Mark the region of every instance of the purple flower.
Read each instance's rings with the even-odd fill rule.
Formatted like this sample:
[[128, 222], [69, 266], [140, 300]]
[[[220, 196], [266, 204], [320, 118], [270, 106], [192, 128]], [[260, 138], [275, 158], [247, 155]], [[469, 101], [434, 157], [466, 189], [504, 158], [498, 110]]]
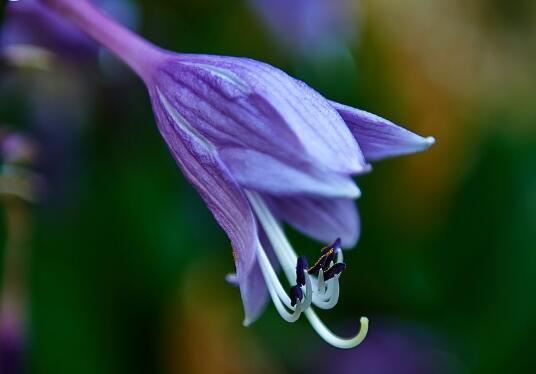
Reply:
[[[371, 114], [328, 101], [310, 87], [269, 65], [245, 58], [170, 53], [154, 46], [107, 18], [84, 0], [42, 0], [62, 13], [124, 60], [146, 82], [158, 127], [172, 154], [183, 173], [198, 191], [219, 224], [231, 239], [237, 274], [228, 278], [239, 285], [245, 310], [245, 325], [250, 324], [261, 314], [269, 294], [277, 310], [286, 321], [295, 322], [303, 312], [320, 336], [336, 347], [349, 348], [358, 345], [366, 335], [369, 321], [363, 316], [359, 333], [348, 339], [340, 338], [329, 331], [314, 312], [312, 304], [323, 309], [334, 308], [339, 296], [339, 278], [344, 267], [341, 246], [352, 247], [358, 238], [358, 215], [353, 201], [361, 194], [352, 177], [370, 171], [369, 160], [422, 150], [434, 142], [432, 138], [423, 138]], [[312, 237], [327, 242], [340, 238], [320, 251], [320, 259], [310, 267], [295, 252], [282, 230], [281, 222], [287, 222]], [[273, 262], [281, 267], [290, 285], [290, 296], [278, 279]]]
[[[82, 61], [96, 58], [99, 46], [89, 38], [81, 31], [62, 17], [41, 4], [39, 0], [10, 1], [6, 8], [5, 21], [2, 25], [1, 32], [0, 45], [10, 53], [25, 54], [36, 52], [35, 47], [39, 47], [76, 61]], [[128, 24], [133, 24], [136, 10], [125, 0], [94, 0], [96, 4], [106, 9], [107, 13], [117, 16], [120, 20]]]
[[321, 51], [329, 51], [335, 46], [350, 40], [354, 38], [357, 32], [356, 1], [349, 0], [250, 0], [252, 7], [261, 18], [279, 43], [292, 52], [298, 52], [304, 54]]
[[29, 46], [27, 45], [37, 46], [76, 58], [80, 57], [84, 58], [95, 54], [97, 45], [82, 32], [58, 15], [45, 7], [35, 0], [26, 0], [22, 1], [10, 2], [7, 7], [5, 15], [6, 19], [5, 23], [2, 27], [2, 35], [1, 42], [2, 46]]

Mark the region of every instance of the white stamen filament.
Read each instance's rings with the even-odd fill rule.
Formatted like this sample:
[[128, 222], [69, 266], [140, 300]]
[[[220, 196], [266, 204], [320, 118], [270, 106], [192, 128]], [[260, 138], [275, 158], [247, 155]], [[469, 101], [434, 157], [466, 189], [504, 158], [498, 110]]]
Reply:
[[[339, 286], [338, 281], [339, 275], [336, 275], [334, 278], [330, 279], [326, 282], [324, 280], [324, 274], [322, 269], [320, 269], [317, 282], [317, 287], [318, 292], [314, 294], [313, 302], [317, 306], [322, 309], [330, 309], [334, 307], [338, 301], [339, 293]], [[329, 267], [333, 266], [333, 262], [331, 262]], [[342, 252], [342, 249], [337, 252]], [[323, 282], [323, 286], [320, 284]], [[314, 286], [314, 280], [313, 283]]]
[[308, 308], [304, 312], [310, 323], [314, 329], [325, 341], [334, 346], [340, 348], [346, 349], [353, 348], [362, 343], [366, 336], [368, 331], [368, 318], [364, 317], [360, 317], [360, 329], [358, 333], [354, 337], [345, 339], [346, 338], [341, 338], [330, 331], [324, 324], [316, 314], [312, 308]]
[[[290, 297], [286, 294], [273, 269], [260, 243], [257, 241], [257, 254], [260, 267], [262, 272], [269, 292], [275, 307], [283, 319], [284, 319], [288, 322], [295, 322], [299, 317], [301, 313], [301, 303], [297, 303], [295, 307], [290, 306]], [[286, 308], [295, 310], [291, 313]]]
[[297, 258], [298, 257], [290, 245], [279, 224], [273, 216], [268, 208], [260, 196], [254, 192], [246, 191], [246, 192], [251, 204], [259, 219], [279, 261], [289, 281], [295, 273], [295, 269]]
[[[289, 282], [293, 279], [295, 266], [297, 259], [297, 255], [285, 235], [277, 220], [273, 216], [268, 208], [260, 196], [254, 192], [248, 191], [247, 194], [253, 207], [259, 218], [271, 243], [277, 257]], [[313, 287], [320, 287], [320, 291], [314, 292], [312, 302], [321, 309], [329, 309], [329, 306], [334, 307], [338, 300], [339, 287], [332, 286], [327, 288], [322, 288], [316, 277], [312, 276]], [[343, 259], [342, 250], [337, 250], [337, 261], [342, 263]], [[330, 284], [338, 282], [338, 278]], [[333, 298], [332, 302], [329, 301]]]
[[[331, 289], [326, 293], [326, 297], [323, 299], [319, 297], [315, 304], [318, 307], [322, 309], [331, 309], [337, 304], [339, 296], [339, 282], [335, 279], [331, 279], [327, 282], [332, 285]], [[338, 278], [338, 275], [334, 277]]]
[[[275, 307], [284, 320], [291, 322], [295, 322], [303, 311], [313, 328], [324, 340], [334, 346], [341, 348], [352, 348], [360, 344], [364, 339], [368, 330], [368, 320], [365, 316], [360, 319], [361, 327], [358, 333], [352, 338], [341, 338], [329, 330], [318, 317], [311, 306], [311, 302], [322, 309], [331, 309], [337, 304], [339, 296], [339, 273], [325, 282], [324, 273], [320, 268], [318, 279], [310, 275], [304, 269], [305, 283], [305, 295], [302, 300], [298, 300], [295, 307], [291, 306], [291, 301], [280, 282], [260, 242], [258, 242], [257, 247], [258, 260], [269, 292]], [[295, 271], [297, 259], [297, 255], [284, 234], [283, 230], [262, 199], [256, 192], [246, 191], [249, 200], [273, 248], [275, 254], [290, 284], [295, 284], [297, 280]], [[343, 262], [342, 250], [338, 250], [337, 262]], [[329, 266], [334, 266], [332, 261]]]
[[312, 283], [309, 275], [304, 271], [305, 275], [305, 279], [306, 283], [305, 288], [306, 288], [306, 292], [304, 300], [302, 303], [302, 310], [307, 310], [310, 306], [312, 302], [313, 298], [313, 292]]
[[259, 264], [264, 275], [266, 283], [272, 285], [277, 296], [283, 303], [287, 308], [292, 309], [290, 298], [289, 296], [279, 281], [278, 277], [269, 260], [260, 242], [257, 242], [257, 253]]
[[320, 269], [318, 275], [318, 279], [317, 284], [318, 282], [317, 289], [318, 293], [321, 294], [325, 293], [326, 291], [326, 285], [324, 281], [323, 269]]

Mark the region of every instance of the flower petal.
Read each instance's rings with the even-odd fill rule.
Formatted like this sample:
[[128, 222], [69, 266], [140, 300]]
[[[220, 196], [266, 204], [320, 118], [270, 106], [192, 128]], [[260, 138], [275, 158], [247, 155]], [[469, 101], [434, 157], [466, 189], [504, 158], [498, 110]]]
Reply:
[[264, 197], [277, 217], [287, 222], [296, 229], [313, 238], [325, 243], [331, 242], [337, 238], [341, 238], [342, 245], [348, 249], [356, 245], [360, 232], [360, 222], [355, 201], [351, 199], [337, 198], [303, 197], [286, 197], [266, 196]]
[[291, 78], [280, 70], [250, 59], [200, 55], [171, 55], [169, 60], [162, 64], [155, 83], [181, 115], [185, 118], [202, 134], [220, 149], [227, 147], [252, 149], [272, 156], [284, 162], [292, 162], [296, 160], [314, 165], [320, 165], [323, 169], [342, 174], [355, 174], [363, 172], [367, 167], [366, 163], [357, 143], [339, 115], [323, 97], [303, 83]]
[[238, 278], [243, 279], [248, 276], [255, 262], [255, 245], [257, 238], [256, 224], [248, 201], [241, 188], [232, 177], [225, 165], [220, 160], [211, 143], [204, 138], [198, 131], [175, 110], [167, 98], [159, 90], [149, 91], [158, 127], [174, 158], [185, 176], [197, 190], [219, 224], [226, 232], [232, 244]]
[[331, 172], [325, 172], [307, 164], [293, 163], [284, 163], [266, 154], [251, 150], [239, 148], [228, 148], [219, 152], [222, 158], [239, 184], [249, 189], [276, 195], [292, 195], [296, 194], [317, 195], [328, 197], [358, 198], [361, 192], [351, 177]]
[[245, 316], [243, 322], [244, 326], [248, 326], [257, 320], [264, 310], [268, 299], [268, 293], [264, 278], [258, 262], [255, 263], [249, 273], [241, 281], [235, 274], [230, 274], [226, 276], [226, 280], [230, 283], [240, 287], [240, 291], [244, 309]]
[[[264, 310], [268, 299], [268, 289], [258, 262], [256, 261], [246, 279], [241, 280], [234, 274], [227, 274], [224, 279], [230, 283], [240, 287], [240, 293], [242, 297], [242, 302], [244, 306], [245, 317], [243, 322], [244, 326], [248, 326], [257, 320]], [[279, 270], [279, 265], [270, 241], [263, 230], [259, 227], [259, 240], [272, 266], [276, 272]]]
[[432, 145], [435, 141], [433, 137], [422, 137], [395, 124], [387, 120], [373, 114], [344, 105], [332, 101], [331, 104], [339, 113], [346, 123], [352, 133], [355, 137], [364, 154], [367, 161], [379, 160], [385, 158], [407, 154], [425, 150]]

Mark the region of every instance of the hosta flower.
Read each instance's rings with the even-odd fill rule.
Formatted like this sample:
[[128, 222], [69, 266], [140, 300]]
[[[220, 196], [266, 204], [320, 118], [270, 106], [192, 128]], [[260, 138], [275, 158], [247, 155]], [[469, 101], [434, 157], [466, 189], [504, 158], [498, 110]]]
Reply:
[[[366, 335], [368, 320], [362, 317], [360, 332], [350, 339], [340, 338], [329, 331], [314, 312], [313, 306], [328, 310], [336, 305], [339, 295], [339, 278], [345, 266], [341, 247], [352, 247], [357, 240], [359, 223], [354, 201], [361, 193], [351, 177], [370, 170], [369, 160], [426, 149], [434, 140], [420, 137], [381, 118], [343, 105], [330, 102], [305, 84], [266, 64], [245, 58], [170, 53], [153, 46], [107, 18], [84, 0], [42, 0], [69, 18], [111, 50], [136, 71], [147, 85], [158, 127], [172, 154], [183, 173], [198, 191], [219, 224], [231, 240], [237, 273], [229, 279], [239, 285], [245, 311], [245, 325], [253, 322], [261, 313], [268, 293], [280, 315], [289, 322], [295, 322], [303, 313], [322, 338], [336, 346], [346, 348], [357, 346]], [[318, 260], [310, 263], [298, 254], [286, 238], [280, 222], [287, 222], [313, 238], [332, 243], [321, 250]], [[289, 283], [285, 286], [278, 280], [276, 267], [281, 267]]]

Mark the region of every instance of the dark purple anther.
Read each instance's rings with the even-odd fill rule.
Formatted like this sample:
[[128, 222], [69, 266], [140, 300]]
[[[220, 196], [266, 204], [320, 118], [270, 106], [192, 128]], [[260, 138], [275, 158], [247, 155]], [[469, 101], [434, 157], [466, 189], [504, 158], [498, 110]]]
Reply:
[[321, 249], [321, 254], [319, 259], [312, 267], [307, 270], [309, 274], [317, 274], [322, 268], [325, 272], [330, 265], [331, 261], [332, 262], [337, 251], [341, 249], [341, 240], [338, 238], [331, 244]]
[[324, 280], [326, 281], [341, 273], [346, 267], [345, 263], [336, 263], [326, 271], [324, 273]]
[[324, 268], [326, 266], [327, 256], [325, 255], [323, 256], [321, 256], [315, 264], [307, 270], [309, 274], [318, 274], [319, 270]]
[[326, 255], [331, 249], [334, 253], [338, 253], [336, 252], [341, 249], [341, 242], [340, 238], [337, 238], [334, 242], [329, 245], [326, 246], [321, 249], [321, 256], [324, 255]]
[[321, 250], [321, 257], [326, 257], [323, 268], [324, 271], [326, 271], [330, 264], [334, 259], [336, 252], [341, 249], [341, 240], [338, 238], [331, 244], [325, 247]]
[[297, 303], [297, 302], [302, 300], [303, 298], [303, 292], [299, 285], [295, 285], [291, 287], [289, 295], [291, 300], [291, 306], [295, 306]]
[[305, 276], [304, 271], [306, 271], [308, 267], [308, 263], [306, 257], [304, 256], [299, 256], [297, 260], [296, 273], [296, 281], [299, 286], [305, 286]]

